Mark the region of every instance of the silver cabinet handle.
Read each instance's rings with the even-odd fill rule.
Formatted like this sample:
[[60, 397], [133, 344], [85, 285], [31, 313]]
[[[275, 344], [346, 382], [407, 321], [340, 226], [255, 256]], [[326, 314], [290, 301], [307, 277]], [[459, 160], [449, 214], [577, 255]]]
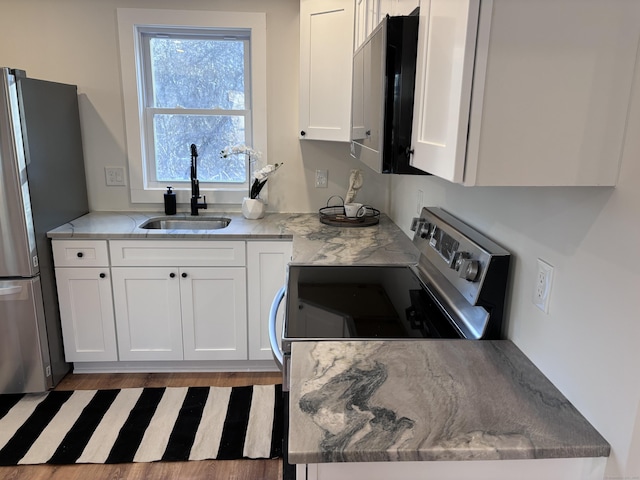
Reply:
[[276, 327], [277, 313], [280, 305], [285, 295], [286, 285], [281, 287], [279, 291], [276, 294], [272, 303], [269, 316], [269, 339], [274, 358], [280, 369], [283, 367], [283, 353], [279, 346], [276, 331]]

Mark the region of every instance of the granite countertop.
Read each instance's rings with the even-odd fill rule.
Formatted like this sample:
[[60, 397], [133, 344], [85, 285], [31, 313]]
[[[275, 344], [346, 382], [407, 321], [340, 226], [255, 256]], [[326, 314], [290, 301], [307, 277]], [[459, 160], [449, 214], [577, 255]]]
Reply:
[[[231, 218], [231, 223], [225, 229], [192, 231], [178, 230], [145, 230], [139, 226], [150, 218], [165, 216], [159, 212], [92, 212], [48, 232], [50, 239], [167, 239], [268, 240], [293, 240], [293, 264], [417, 264], [418, 254], [410, 239], [385, 214], [381, 215], [379, 224], [366, 227], [338, 227], [321, 224], [317, 214], [307, 213], [268, 213], [260, 220], [247, 220], [240, 213], [212, 212], [200, 216], [221, 216]], [[189, 214], [181, 213], [171, 218], [189, 217]]]
[[295, 463], [450, 460], [477, 460], [606, 457], [610, 451], [609, 444], [511, 341], [421, 340], [413, 341], [294, 342], [292, 353], [290, 408], [289, 461]]

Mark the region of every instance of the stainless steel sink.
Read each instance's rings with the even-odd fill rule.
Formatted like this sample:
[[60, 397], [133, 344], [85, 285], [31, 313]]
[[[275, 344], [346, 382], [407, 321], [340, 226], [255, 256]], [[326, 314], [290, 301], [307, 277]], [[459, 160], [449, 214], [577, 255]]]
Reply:
[[209, 216], [195, 217], [187, 218], [157, 217], [148, 220], [141, 224], [139, 228], [148, 229], [179, 230], [210, 230], [226, 228], [231, 222], [231, 218], [221, 217], [211, 217]]

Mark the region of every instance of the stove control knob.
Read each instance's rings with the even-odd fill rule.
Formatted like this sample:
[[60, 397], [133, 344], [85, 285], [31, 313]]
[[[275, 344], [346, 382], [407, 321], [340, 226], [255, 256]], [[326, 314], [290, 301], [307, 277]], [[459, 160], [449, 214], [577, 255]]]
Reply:
[[416, 231], [419, 229], [424, 222], [424, 220], [423, 218], [415, 217], [412, 220], [411, 227], [410, 225], [410, 230], [415, 232]]
[[421, 238], [425, 239], [429, 237], [431, 229], [431, 225], [430, 223], [426, 221], [422, 223], [421, 228], [419, 232]]
[[480, 270], [480, 266], [478, 260], [467, 259], [463, 259], [459, 271], [459, 276], [464, 279], [468, 281], [473, 282], [477, 280]]
[[464, 261], [471, 258], [471, 254], [467, 252], [461, 251], [457, 252], [456, 252], [451, 263], [450, 268], [451, 268], [457, 271], [461, 271], [460, 270]]

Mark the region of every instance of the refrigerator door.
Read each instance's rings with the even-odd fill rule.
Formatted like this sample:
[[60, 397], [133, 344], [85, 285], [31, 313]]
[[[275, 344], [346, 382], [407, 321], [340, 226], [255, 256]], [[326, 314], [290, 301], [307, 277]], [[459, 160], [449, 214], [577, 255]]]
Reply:
[[17, 81], [18, 102], [30, 196], [33, 221], [41, 267], [47, 260], [41, 251], [45, 249], [46, 232], [79, 217], [89, 212], [87, 194], [82, 140], [77, 90], [77, 86], [29, 78], [19, 77]]
[[0, 70], [0, 277], [31, 277], [39, 272], [34, 228], [31, 212], [31, 206], [18, 103], [18, 94], [15, 78], [6, 67]]
[[44, 313], [39, 276], [32, 279], [0, 281], [0, 394], [10, 393], [39, 392], [52, 388], [51, 370], [44, 318]]
[[17, 89], [31, 204], [32, 219], [38, 258], [53, 378], [55, 384], [69, 371], [69, 364], [64, 361], [64, 357], [51, 244], [47, 236], [48, 231], [89, 212], [86, 185], [83, 150], [77, 90], [77, 86], [29, 78], [22, 75], [17, 78]]

